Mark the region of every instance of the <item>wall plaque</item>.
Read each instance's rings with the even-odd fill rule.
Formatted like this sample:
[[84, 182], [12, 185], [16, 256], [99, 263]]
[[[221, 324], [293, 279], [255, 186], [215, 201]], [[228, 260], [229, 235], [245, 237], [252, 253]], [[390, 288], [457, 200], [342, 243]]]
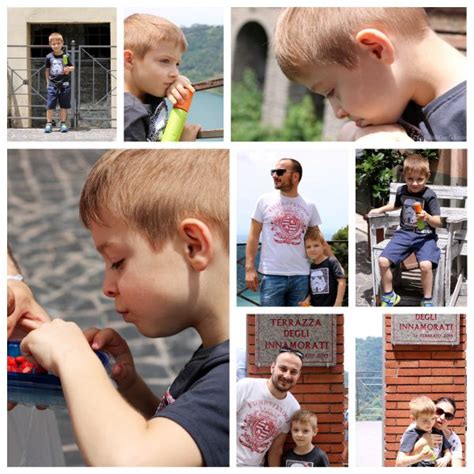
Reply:
[[258, 314], [256, 318], [256, 367], [270, 366], [278, 354], [280, 349], [286, 347], [301, 351], [304, 355], [304, 366], [336, 366], [336, 315], [286, 314]]
[[391, 330], [392, 328], [392, 336], [391, 341], [393, 345], [412, 344], [427, 345], [431, 344], [440, 345], [455, 345], [459, 344], [460, 338], [460, 318], [458, 314], [412, 314], [408, 315], [392, 315]]

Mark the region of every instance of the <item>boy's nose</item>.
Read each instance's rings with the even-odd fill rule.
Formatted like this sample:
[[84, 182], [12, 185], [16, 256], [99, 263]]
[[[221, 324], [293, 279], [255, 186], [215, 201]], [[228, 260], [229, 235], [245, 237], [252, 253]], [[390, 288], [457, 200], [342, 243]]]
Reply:
[[103, 286], [103, 292], [105, 296], [111, 298], [115, 298], [117, 294], [117, 290], [115, 285], [113, 283], [110, 278], [107, 278], [107, 275], [104, 275]]
[[337, 101], [333, 99], [329, 99], [331, 106], [336, 117], [339, 119], [345, 118], [349, 116], [349, 115], [341, 106]]

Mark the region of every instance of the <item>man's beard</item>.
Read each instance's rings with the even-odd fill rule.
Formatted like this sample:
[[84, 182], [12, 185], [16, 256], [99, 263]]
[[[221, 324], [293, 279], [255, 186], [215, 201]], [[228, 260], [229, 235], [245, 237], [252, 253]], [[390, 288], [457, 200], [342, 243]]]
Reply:
[[289, 382], [287, 382], [285, 387], [283, 387], [279, 384], [281, 383], [279, 378], [276, 376], [272, 376], [272, 383], [275, 389], [281, 392], [285, 393], [289, 391], [292, 387], [293, 385]]

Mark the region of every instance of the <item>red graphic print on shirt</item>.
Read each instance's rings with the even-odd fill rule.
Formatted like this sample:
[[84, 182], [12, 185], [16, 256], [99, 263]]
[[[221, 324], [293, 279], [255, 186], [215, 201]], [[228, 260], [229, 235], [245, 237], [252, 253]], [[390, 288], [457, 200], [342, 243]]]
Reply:
[[274, 418], [263, 411], [258, 413], [248, 414], [243, 421], [242, 429], [242, 433], [238, 441], [244, 446], [248, 448], [253, 452], [262, 453], [266, 452], [269, 448], [274, 438], [279, 434], [279, 430]]
[[298, 213], [292, 210], [285, 208], [281, 208], [281, 211], [272, 217], [271, 224], [271, 230], [273, 234], [275, 242], [279, 244], [299, 245], [303, 238], [306, 228], [305, 224]]

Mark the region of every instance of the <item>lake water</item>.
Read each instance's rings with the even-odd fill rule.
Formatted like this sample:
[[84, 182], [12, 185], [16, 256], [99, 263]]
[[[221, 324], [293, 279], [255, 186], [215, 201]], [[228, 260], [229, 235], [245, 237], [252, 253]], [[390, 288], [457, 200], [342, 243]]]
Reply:
[[[214, 129], [223, 129], [223, 96], [214, 94], [206, 91], [201, 91], [196, 93], [193, 99], [191, 108], [187, 119], [188, 123], [193, 123], [200, 124], [203, 130]], [[204, 139], [201, 141], [222, 141], [222, 137], [217, 139]]]

